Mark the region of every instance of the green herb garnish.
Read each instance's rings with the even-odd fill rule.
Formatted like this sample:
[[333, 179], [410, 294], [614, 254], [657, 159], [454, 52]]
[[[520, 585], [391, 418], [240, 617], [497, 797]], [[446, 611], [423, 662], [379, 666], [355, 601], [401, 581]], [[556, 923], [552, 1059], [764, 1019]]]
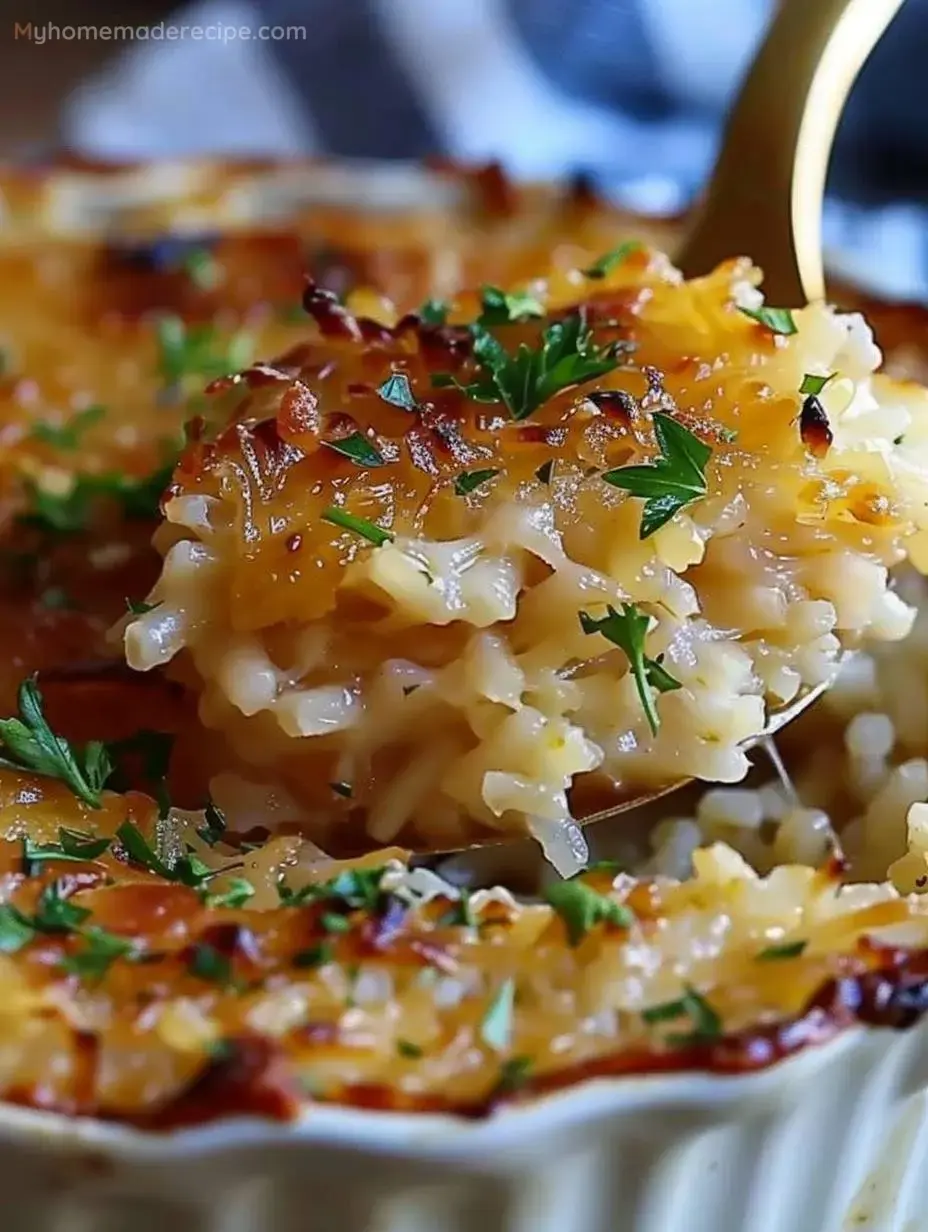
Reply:
[[775, 961], [789, 959], [800, 956], [808, 945], [808, 940], [799, 940], [793, 942], [776, 945], [768, 947], [759, 952], [756, 957], [756, 961]]
[[483, 484], [500, 473], [498, 468], [461, 472], [454, 480], [454, 490], [457, 495], [465, 496], [470, 494]]
[[60, 964], [62, 969], [85, 978], [101, 980], [116, 959], [130, 955], [134, 950], [133, 942], [96, 926], [90, 926], [80, 934], [86, 943], [83, 949], [63, 957]]
[[175, 385], [188, 376], [198, 376], [205, 379], [213, 379], [238, 372], [249, 365], [253, 348], [252, 336], [240, 331], [223, 343], [212, 324], [187, 326], [179, 316], [168, 314], [157, 321], [156, 330], [160, 372], [166, 384]]
[[141, 616], [155, 610], [163, 604], [159, 602], [152, 604], [145, 601], [136, 601], [126, 598], [125, 602], [128, 612], [135, 616]]
[[60, 843], [37, 845], [29, 836], [24, 836], [22, 842], [22, 860], [24, 874], [29, 877], [34, 876], [40, 864], [47, 861], [53, 861], [85, 863], [93, 860], [107, 850], [111, 841], [108, 837], [98, 838], [92, 835], [77, 831], [72, 831], [61, 828], [59, 832]]
[[498, 1080], [493, 1093], [496, 1097], [514, 1092], [524, 1087], [530, 1077], [534, 1064], [532, 1058], [524, 1055], [510, 1058], [503, 1062], [500, 1068]]
[[473, 400], [488, 403], [504, 403], [513, 419], [521, 421], [559, 392], [612, 371], [618, 366], [617, 344], [597, 348], [583, 312], [578, 310], [548, 326], [543, 332], [541, 346], [534, 350], [522, 342], [514, 356], [510, 355], [494, 336], [479, 325], [472, 326], [474, 358], [483, 371], [478, 380], [465, 384], [450, 374], [434, 374], [432, 385], [441, 388], [454, 386]]
[[811, 395], [816, 396], [821, 393], [824, 388], [837, 374], [833, 372], [825, 376], [821, 376], [808, 373], [804, 375], [798, 392], [803, 395]]
[[550, 885], [545, 892], [546, 900], [563, 920], [571, 946], [577, 946], [592, 927], [605, 923], [628, 929], [636, 918], [630, 908], [595, 890], [581, 881], [571, 879]]
[[36, 682], [36, 677], [32, 676], [21, 682], [18, 692], [19, 717], [0, 720], [0, 739], [5, 756], [0, 757], [0, 764], [15, 769], [26, 769], [43, 776], [60, 780], [68, 786], [75, 796], [93, 808], [101, 808], [101, 792], [113, 769], [106, 746], [100, 741], [89, 742], [83, 749], [74, 748], [67, 740], [54, 734], [44, 717], [42, 696]]
[[194, 248], [187, 253], [182, 262], [182, 267], [194, 285], [203, 290], [211, 290], [218, 286], [222, 279], [222, 266], [207, 248]]
[[73, 599], [63, 587], [50, 587], [43, 591], [40, 597], [40, 603], [45, 610], [57, 610], [61, 611], [74, 609]]
[[495, 286], [483, 286], [481, 293], [481, 311], [476, 324], [484, 327], [514, 323], [531, 318], [540, 318], [544, 316], [544, 307], [535, 297], [526, 292], [507, 293]]
[[405, 1039], [398, 1039], [396, 1045], [398, 1055], [407, 1059], [417, 1059], [422, 1057], [423, 1053], [423, 1049], [419, 1046]]
[[471, 891], [466, 887], [460, 887], [459, 896], [450, 909], [437, 922], [438, 927], [477, 927], [477, 921], [471, 903]]
[[638, 240], [631, 240], [622, 243], [596, 260], [592, 265], [580, 271], [586, 278], [598, 280], [603, 279], [629, 256], [642, 249], [643, 245]]
[[795, 335], [798, 331], [791, 310], [787, 309], [770, 307], [764, 305], [756, 309], [739, 306], [739, 311], [750, 319], [767, 328], [775, 334], [786, 336]]
[[313, 969], [325, 965], [333, 960], [334, 952], [332, 945], [326, 942], [321, 943], [298, 952], [292, 957], [292, 966], [299, 968], [308, 968]]
[[106, 413], [103, 405], [92, 405], [72, 416], [66, 423], [58, 425], [47, 422], [41, 422], [34, 425], [29, 435], [34, 439], [61, 450], [75, 450], [80, 444], [83, 433], [90, 427], [101, 420]]
[[378, 547], [393, 540], [394, 536], [392, 532], [384, 529], [365, 519], [355, 516], [340, 508], [331, 505], [321, 514], [321, 519], [340, 528], [353, 532]]
[[120, 841], [131, 861], [167, 880], [176, 880], [174, 871], [165, 864], [155, 850], [134, 823], [126, 821], [119, 826], [115, 835]]
[[208, 846], [212, 847], [223, 838], [227, 825], [225, 817], [221, 810], [210, 799], [207, 803], [204, 812], [204, 825], [196, 830], [197, 834]]
[[711, 448], [670, 416], [662, 413], [655, 413], [653, 419], [655, 433], [661, 456], [650, 463], [622, 467], [604, 473], [602, 478], [610, 484], [645, 500], [639, 534], [643, 541], [663, 526], [683, 507], [707, 494], [705, 469], [712, 452]]
[[56, 881], [45, 887], [40, 894], [34, 914], [30, 922], [37, 931], [50, 934], [69, 933], [77, 930], [91, 914], [90, 910], [79, 906], [61, 895], [61, 884]]
[[232, 969], [230, 960], [211, 945], [203, 943], [198, 943], [193, 946], [192, 951], [188, 964], [189, 973], [202, 980], [226, 986], [231, 982]]
[[509, 977], [501, 984], [484, 1015], [480, 1025], [480, 1037], [487, 1046], [498, 1052], [505, 1051], [510, 1045], [512, 1033], [515, 998], [515, 981]]
[[668, 1043], [679, 1045], [712, 1041], [721, 1037], [722, 1026], [720, 1017], [704, 998], [688, 985], [684, 995], [677, 1000], [658, 1005], [645, 1010], [642, 1015], [646, 1023], [653, 1024], [676, 1020], [682, 1017], [689, 1017], [693, 1030], [684, 1034], [671, 1034], [666, 1037]]
[[16, 953], [32, 940], [35, 935], [35, 930], [27, 918], [15, 907], [9, 904], [2, 904], [0, 908], [0, 953], [9, 954]]
[[382, 455], [370, 441], [361, 432], [355, 432], [345, 438], [337, 440], [329, 440], [322, 442], [330, 449], [360, 466], [373, 467], [384, 465], [385, 460]]
[[255, 893], [255, 888], [249, 881], [243, 878], [237, 877], [231, 879], [228, 889], [222, 892], [210, 893], [204, 893], [203, 900], [205, 905], [212, 908], [224, 907], [234, 909], [242, 907]]
[[431, 326], [441, 326], [445, 324], [449, 315], [451, 306], [448, 302], [435, 299], [429, 299], [418, 309], [417, 315], [422, 323]]
[[[142, 773], [156, 800], [160, 819], [166, 818], [171, 808], [171, 801], [167, 783], [170, 761], [175, 738], [171, 733], [142, 729], [129, 738], [113, 743], [110, 747], [118, 765], [126, 755], [138, 757], [141, 762]], [[121, 767], [117, 777], [118, 788], [125, 791], [128, 781]]]
[[160, 500], [174, 473], [172, 464], [139, 479], [117, 473], [78, 476], [70, 490], [63, 494], [50, 492], [31, 483], [26, 485], [29, 501], [28, 511], [20, 515], [20, 521], [48, 533], [76, 533], [88, 529], [98, 503], [102, 500], [116, 501], [127, 518], [135, 520], [149, 520], [157, 516]]
[[551, 482], [554, 464], [554, 459], [549, 459], [538, 468], [535, 473], [535, 477], [541, 482], [547, 485]]
[[581, 610], [579, 616], [582, 629], [586, 634], [600, 633], [626, 653], [647, 720], [653, 735], [659, 730], [659, 718], [651, 691], [652, 687], [662, 693], [676, 690], [683, 686], [664, 669], [662, 655], [655, 659], [649, 657], [644, 653], [645, 640], [650, 624], [650, 617], [639, 611], [635, 604], [623, 603], [621, 613], [609, 604], [606, 617], [597, 620]]
[[324, 931], [328, 933], [339, 934], [351, 931], [351, 922], [349, 918], [335, 912], [323, 912], [320, 918], [320, 924]]
[[389, 378], [378, 388], [377, 392], [381, 399], [391, 405], [410, 412], [415, 412], [417, 408], [417, 403], [411, 388], [409, 378], [405, 373], [393, 372]]

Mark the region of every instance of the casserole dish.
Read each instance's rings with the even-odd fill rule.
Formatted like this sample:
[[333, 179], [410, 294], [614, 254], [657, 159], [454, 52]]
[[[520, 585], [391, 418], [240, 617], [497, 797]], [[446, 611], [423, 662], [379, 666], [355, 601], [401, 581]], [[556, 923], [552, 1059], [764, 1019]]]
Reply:
[[[159, 1133], [3, 1105], [4, 1227], [26, 1230], [163, 1226], [202, 1229], [469, 1229], [647, 1232], [691, 1228], [729, 1232], [916, 1228], [924, 1187], [922, 984], [906, 983], [901, 1016], [891, 983], [877, 985], [873, 1006], [849, 984], [835, 1022], [811, 1018], [783, 1050], [796, 1056], [756, 1058], [757, 1072], [676, 1074], [589, 1080], [480, 1119], [312, 1105], [289, 1127], [232, 1119], [205, 1127]], [[4, 185], [9, 224], [4, 262], [32, 279], [36, 296], [79, 270], [80, 329], [114, 329], [109, 346], [125, 344], [124, 322], [181, 302], [185, 321], [213, 320], [218, 288], [202, 275], [180, 285], [141, 276], [132, 245], [148, 245], [140, 264], [151, 263], [151, 243], [165, 226], [202, 238], [203, 230], [218, 227], [232, 236], [221, 296], [247, 319], [254, 296], [282, 304], [298, 295], [300, 246], [307, 232], [344, 245], [336, 261], [327, 251], [327, 276], [382, 285], [399, 307], [490, 278], [508, 285], [533, 275], [554, 242], [567, 265], [614, 246], [630, 225], [585, 191], [518, 190], [492, 169], [474, 177], [438, 172], [435, 208], [408, 213], [423, 184], [410, 193], [396, 173], [250, 166], [9, 172]], [[74, 671], [84, 659], [101, 652], [114, 594], [142, 595], [155, 573], [143, 546], [112, 521], [78, 525], [93, 552], [120, 547], [116, 568], [93, 580], [76, 616], [54, 618], [50, 632], [10, 653], [18, 671], [47, 668], [50, 698], [72, 738], [121, 735], [130, 686]], [[139, 407], [136, 435], [88, 439], [90, 451], [122, 450], [122, 471], [147, 475], [156, 431], [170, 431], [171, 407]], [[34, 577], [10, 598], [9, 620], [28, 610], [63, 611], [48, 596], [60, 583], [56, 575]], [[131, 701], [182, 729], [189, 716], [171, 688], [160, 686]], [[42, 487], [59, 462], [15, 432], [27, 480]], [[105, 284], [119, 305], [94, 300], [96, 262], [114, 257], [131, 267]], [[335, 197], [358, 189], [383, 209], [359, 220]], [[75, 300], [48, 305], [36, 334], [60, 328], [74, 313]], [[73, 542], [55, 546], [56, 569], [80, 586]], [[24, 333], [11, 347], [28, 375], [39, 343]], [[259, 267], [267, 282], [254, 290], [254, 247], [269, 246], [277, 256]], [[899, 1031], [855, 1023], [888, 1008]], [[41, 415], [40, 446], [69, 425]], [[20, 377], [8, 429], [30, 402]], [[26, 515], [47, 521], [66, 516], [46, 501]], [[124, 485], [109, 485], [124, 513], [136, 508]], [[61, 356], [74, 355], [75, 337], [56, 336]], [[40, 389], [43, 411], [57, 395]], [[10, 517], [22, 514], [8, 490]], [[94, 237], [109, 236], [105, 254]]]

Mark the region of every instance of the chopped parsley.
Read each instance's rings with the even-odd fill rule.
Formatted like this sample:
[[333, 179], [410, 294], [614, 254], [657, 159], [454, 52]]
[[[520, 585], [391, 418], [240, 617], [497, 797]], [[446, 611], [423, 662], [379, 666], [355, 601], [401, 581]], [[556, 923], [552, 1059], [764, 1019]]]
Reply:
[[537, 298], [526, 292], [507, 293], [495, 286], [484, 286], [481, 291], [481, 312], [477, 320], [477, 325], [484, 327], [514, 323], [532, 318], [540, 318], [544, 316], [544, 308]]
[[756, 309], [739, 306], [739, 311], [748, 318], [765, 327], [775, 334], [786, 336], [795, 335], [798, 331], [791, 310], [763, 305]]
[[221, 265], [207, 248], [201, 247], [191, 248], [182, 261], [182, 267], [192, 283], [200, 289], [205, 290], [215, 289], [221, 283], [223, 273]]
[[515, 981], [510, 977], [503, 982], [493, 997], [480, 1023], [480, 1039], [490, 1048], [498, 1052], [505, 1051], [510, 1046], [512, 1034], [515, 999]]
[[432, 385], [439, 388], [455, 387], [474, 400], [486, 403], [504, 403], [513, 419], [521, 421], [559, 392], [613, 371], [618, 365], [616, 344], [603, 347], [596, 346], [584, 313], [577, 309], [561, 320], [552, 323], [543, 331], [540, 348], [533, 349], [523, 342], [514, 355], [509, 354], [495, 337], [479, 324], [472, 325], [474, 358], [483, 371], [477, 380], [464, 384], [451, 374], [441, 373], [433, 375]]
[[83, 433], [90, 427], [101, 420], [106, 413], [104, 406], [95, 404], [88, 407], [74, 415], [64, 424], [58, 425], [47, 422], [36, 423], [30, 433], [30, 437], [60, 450], [73, 450], [79, 447]]
[[688, 1017], [692, 1025], [692, 1030], [686, 1033], [666, 1035], [666, 1041], [671, 1044], [684, 1046], [688, 1044], [706, 1042], [721, 1038], [722, 1026], [720, 1017], [704, 998], [692, 988], [687, 986], [684, 996], [676, 1000], [658, 1005], [645, 1010], [642, 1016], [645, 1022], [651, 1025]]
[[40, 597], [40, 603], [45, 610], [54, 611], [74, 610], [73, 599], [63, 587], [50, 587], [43, 591]]
[[325, 446], [359, 466], [376, 467], [383, 465], [386, 460], [367, 437], [357, 431], [344, 438], [336, 440], [329, 440], [322, 442]]
[[31, 676], [20, 684], [18, 694], [19, 716], [0, 720], [0, 745], [5, 755], [0, 757], [0, 764], [15, 769], [26, 769], [43, 776], [60, 780], [83, 802], [94, 808], [101, 808], [101, 792], [112, 772], [113, 766], [106, 747], [101, 741], [91, 741], [81, 750], [53, 732], [44, 717], [42, 696], [36, 682], [36, 676]]
[[738, 431], [728, 427], [722, 427], [719, 431], [719, 437], [722, 442], [727, 443], [732, 443], [738, 439]]
[[821, 393], [824, 388], [837, 374], [833, 372], [825, 376], [810, 374], [805, 374], [799, 388], [799, 393], [803, 395], [817, 395]]
[[35, 930], [27, 918], [15, 907], [10, 904], [2, 904], [0, 908], [0, 953], [9, 954], [16, 953], [32, 940], [35, 935]]
[[417, 1059], [422, 1057], [423, 1053], [423, 1049], [410, 1041], [403, 1039], [398, 1039], [396, 1045], [398, 1055], [407, 1059]]
[[188, 376], [198, 376], [208, 380], [239, 372], [250, 363], [254, 341], [250, 335], [240, 330], [223, 344], [212, 324], [188, 326], [178, 315], [168, 314], [157, 320], [156, 331], [159, 369], [166, 385], [176, 385]]
[[190, 850], [171, 866], [167, 865], [134, 823], [126, 821], [119, 826], [115, 834], [132, 862], [166, 880], [179, 883], [194, 889], [202, 888], [207, 882], [229, 869], [212, 869]]
[[60, 965], [63, 970], [82, 977], [99, 980], [105, 975], [115, 960], [132, 954], [134, 947], [131, 941], [97, 926], [90, 926], [81, 934], [85, 943], [83, 948], [62, 958]]
[[592, 928], [602, 922], [624, 928], [630, 927], [635, 917], [630, 908], [595, 890], [581, 881], [571, 879], [550, 885], [545, 892], [545, 898], [564, 922], [571, 946], [577, 946]]
[[639, 533], [640, 539], [644, 540], [661, 528], [683, 507], [707, 494], [705, 469], [712, 452], [711, 448], [669, 415], [655, 412], [653, 419], [655, 433], [661, 456], [650, 463], [622, 467], [604, 473], [602, 477], [608, 483], [645, 500]]
[[90, 917], [91, 913], [89, 909], [81, 907], [62, 896], [60, 883], [55, 881], [44, 888], [39, 897], [35, 912], [30, 922], [35, 930], [46, 934], [69, 933], [75, 931]]
[[625, 652], [633, 675], [641, 702], [652, 734], [656, 734], [659, 728], [659, 718], [651, 691], [652, 687], [661, 693], [677, 690], [683, 686], [663, 667], [663, 655], [651, 658], [644, 653], [645, 640], [650, 624], [650, 617], [640, 611], [635, 604], [623, 603], [621, 613], [609, 604], [606, 617], [596, 619], [581, 610], [579, 616], [582, 629], [586, 634], [599, 633]]
[[212, 800], [208, 800], [204, 813], [204, 825], [197, 829], [197, 834], [208, 846], [212, 847], [223, 838], [227, 827], [225, 816]]
[[297, 968], [305, 968], [314, 969], [325, 965], [333, 960], [334, 952], [332, 945], [326, 941], [298, 952], [292, 957], [292, 965]]
[[356, 516], [338, 507], [330, 506], [321, 515], [322, 520], [343, 529], [353, 532], [378, 547], [393, 540], [394, 536], [392, 532], [384, 529], [365, 519]]
[[410, 412], [415, 412], [417, 408], [417, 403], [411, 388], [409, 378], [405, 373], [393, 372], [389, 378], [378, 388], [377, 392], [381, 399], [391, 405]]
[[590, 266], [580, 271], [588, 279], [600, 280], [605, 278], [612, 270], [625, 261], [627, 257], [634, 253], [642, 250], [643, 245], [637, 240], [629, 240], [619, 245], [599, 258]]
[[514, 1092], [524, 1087], [530, 1078], [533, 1067], [533, 1059], [527, 1056], [518, 1056], [506, 1059], [500, 1067], [499, 1077], [493, 1094], [499, 1096]]
[[147, 614], [161, 606], [161, 601], [153, 604], [143, 601], [135, 601], [128, 598], [125, 600], [127, 611], [134, 616], [141, 616]]
[[541, 482], [547, 485], [551, 482], [554, 464], [554, 459], [549, 459], [538, 468], [535, 473], [535, 477]]
[[198, 979], [226, 986], [231, 982], [232, 974], [231, 960], [212, 946], [204, 943], [196, 943], [192, 948], [188, 964], [188, 971]]
[[384, 896], [379, 888], [385, 872], [385, 866], [344, 870], [331, 880], [319, 883], [311, 883], [295, 891], [284, 882], [279, 883], [278, 893], [282, 905], [296, 907], [315, 902], [333, 902], [350, 909], [361, 909], [372, 912], [378, 910]]
[[230, 880], [229, 888], [225, 891], [213, 893], [204, 893], [203, 900], [205, 905], [212, 908], [224, 907], [233, 909], [242, 907], [255, 893], [255, 888], [247, 879], [236, 877]]
[[808, 940], [799, 940], [793, 942], [785, 943], [768, 947], [759, 952], [756, 957], [757, 961], [776, 961], [794, 958], [800, 956], [808, 945]]
[[441, 326], [445, 324], [449, 315], [451, 306], [448, 302], [436, 299], [428, 299], [418, 310], [417, 315], [422, 323], [431, 326]]
[[450, 910], [445, 913], [437, 922], [439, 927], [467, 927], [472, 928], [477, 926], [477, 920], [474, 914], [471, 902], [471, 891], [466, 887], [460, 887], [459, 896]]
[[135, 520], [150, 520], [156, 516], [161, 498], [172, 478], [173, 464], [162, 467], [148, 475], [138, 479], [119, 473], [77, 476], [71, 488], [65, 493], [50, 492], [33, 483], [26, 484], [30, 507], [20, 517], [20, 521], [48, 533], [75, 533], [88, 529], [98, 503], [102, 500], [116, 501], [127, 518]]
[[321, 926], [325, 932], [337, 934], [349, 932], [351, 929], [351, 921], [347, 916], [333, 912], [323, 912], [320, 918], [320, 922]]
[[22, 842], [22, 863], [24, 875], [30, 877], [35, 875], [40, 864], [46, 861], [53, 861], [85, 863], [93, 860], [106, 851], [112, 841], [109, 837], [98, 838], [90, 834], [59, 828], [59, 843], [38, 845], [28, 836], [24, 836]]
[[119, 768], [116, 781], [120, 790], [126, 790], [129, 784], [122, 767], [122, 760], [126, 755], [140, 759], [142, 773], [158, 804], [159, 817], [166, 818], [172, 806], [167, 784], [169, 766], [175, 738], [171, 733], [142, 729], [130, 737], [112, 744], [110, 748]]
[[500, 473], [498, 467], [459, 473], [454, 480], [454, 490], [457, 495], [464, 496], [469, 495], [482, 485]]

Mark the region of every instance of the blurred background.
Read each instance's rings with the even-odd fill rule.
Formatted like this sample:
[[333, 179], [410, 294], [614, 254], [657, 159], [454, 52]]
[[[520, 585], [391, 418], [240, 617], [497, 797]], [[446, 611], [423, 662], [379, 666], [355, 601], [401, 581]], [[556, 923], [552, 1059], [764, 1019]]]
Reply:
[[[778, 0], [212, 0], [181, 7], [149, 0], [63, 4], [0, 0], [0, 155], [29, 157], [63, 145], [93, 157], [126, 159], [205, 154], [293, 156], [320, 153], [359, 157], [415, 158], [438, 152], [476, 162], [498, 157], [515, 174], [540, 177], [587, 170], [601, 187], [633, 206], [665, 213], [682, 209], [697, 191], [712, 160], [726, 106]], [[928, 285], [928, 97], [922, 84], [928, 57], [928, 0], [907, 0], [856, 87], [839, 136], [830, 182], [825, 238], [847, 271], [895, 294], [924, 299]]]

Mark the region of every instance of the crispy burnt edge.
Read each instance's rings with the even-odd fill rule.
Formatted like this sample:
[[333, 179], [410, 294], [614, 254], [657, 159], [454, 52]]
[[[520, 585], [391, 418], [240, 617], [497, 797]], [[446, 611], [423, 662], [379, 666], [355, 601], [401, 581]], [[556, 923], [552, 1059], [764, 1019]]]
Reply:
[[[412, 1096], [382, 1084], [355, 1084], [321, 1099], [301, 1090], [298, 1071], [288, 1063], [286, 1047], [257, 1034], [224, 1039], [221, 1049], [177, 1097], [149, 1113], [126, 1117], [99, 1112], [89, 1098], [56, 1102], [40, 1089], [11, 1089], [2, 1097], [7, 1103], [68, 1116], [81, 1116], [158, 1133], [205, 1125], [227, 1117], [252, 1116], [279, 1122], [292, 1122], [309, 1107], [336, 1106], [372, 1111], [454, 1115], [467, 1120], [483, 1120], [507, 1104], [522, 1103], [571, 1088], [593, 1079], [667, 1076], [689, 1072], [729, 1077], [760, 1072], [813, 1047], [824, 1045], [856, 1025], [905, 1030], [919, 1023], [928, 1010], [928, 949], [907, 951], [863, 941], [859, 949], [878, 961], [877, 967], [851, 974], [836, 975], [823, 982], [794, 1018], [725, 1035], [716, 1040], [669, 1049], [622, 1050], [537, 1077], [527, 1076], [515, 1090], [501, 1086], [477, 1101], [452, 1101], [434, 1095]], [[92, 1035], [79, 1033], [78, 1044], [83, 1056], [81, 1088], [90, 1091], [89, 1071], [95, 1060], [98, 1043]], [[330, 1030], [322, 1042], [336, 1042]]]

